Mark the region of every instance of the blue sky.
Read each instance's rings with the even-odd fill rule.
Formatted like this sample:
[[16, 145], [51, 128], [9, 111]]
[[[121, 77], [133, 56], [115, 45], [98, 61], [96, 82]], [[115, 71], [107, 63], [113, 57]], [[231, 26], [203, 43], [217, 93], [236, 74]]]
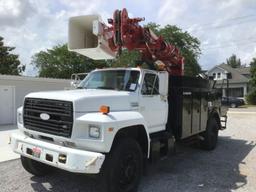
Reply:
[[199, 61], [203, 69], [208, 69], [225, 61], [227, 57], [234, 53], [240, 58], [244, 64], [248, 64], [252, 57], [256, 57], [256, 0], [195, 0], [136, 0], [76, 0], [0, 0], [0, 36], [4, 36], [6, 44], [17, 47], [15, 52], [19, 54], [21, 62], [28, 66], [24, 75], [36, 75], [36, 70], [30, 65], [31, 57], [35, 53], [46, 49], [58, 44], [67, 42], [67, 21], [70, 16], [92, 14], [101, 14], [105, 21], [112, 16], [114, 10], [117, 9], [127, 8], [131, 17], [146, 17], [146, 22], [155, 22], [163, 26], [167, 24], [176, 25], [182, 29], [187, 31], [200, 40], [201, 44], [202, 54]]

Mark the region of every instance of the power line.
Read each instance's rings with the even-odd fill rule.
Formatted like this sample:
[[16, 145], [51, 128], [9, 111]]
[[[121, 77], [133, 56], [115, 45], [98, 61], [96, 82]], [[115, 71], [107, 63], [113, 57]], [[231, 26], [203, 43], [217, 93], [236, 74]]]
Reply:
[[206, 51], [218, 49], [222, 48], [231, 47], [237, 46], [240, 45], [246, 45], [255, 44], [256, 43], [256, 39], [255, 41], [239, 43], [227, 45], [224, 45], [216, 47], [211, 47], [207, 49], [202, 49], [202, 51]]
[[254, 40], [256, 40], [256, 38], [252, 38], [254, 37], [253, 35], [249, 37], [244, 39], [240, 39], [232, 40], [222, 41], [217, 44], [204, 44], [200, 45], [203, 47], [210, 48], [215, 46], [219, 46], [219, 45], [224, 43], [224, 44], [228, 43], [226, 44], [235, 43], [246, 42], [250, 42]]
[[[251, 15], [247, 15], [236, 17], [234, 17], [229, 19], [221, 20], [224, 21], [228, 21], [237, 20], [245, 18], [254, 17], [256, 16], [255, 14], [249, 14]], [[212, 25], [215, 23], [213, 22], [209, 23], [203, 24], [200, 26], [205, 26]]]
[[[244, 24], [244, 23], [256, 21], [255, 18], [251, 18], [250, 20], [250, 17], [255, 17], [256, 15], [250, 14], [252, 15], [247, 15], [239, 17], [234, 17], [229, 19], [223, 20], [222, 19], [222, 23], [225, 23], [227, 21], [235, 21], [243, 19], [249, 18], [249, 20], [247, 19], [248, 20], [243, 20], [237, 23], [223, 24], [214, 26], [215, 23], [214, 22], [210, 23], [203, 24], [198, 27], [201, 27], [193, 30], [191, 30], [191, 32], [204, 30], [215, 29], [224, 28], [229, 27], [233, 25], [237, 25]], [[184, 30], [188, 30], [191, 28], [189, 27], [188, 27]]]
[[231, 18], [229, 19], [225, 19], [228, 20], [237, 20], [245, 18], [252, 17], [256, 16], [255, 14], [249, 14], [251, 15], [247, 15], [236, 17]]
[[238, 25], [244, 24], [250, 22], [256, 22], [256, 20], [254, 19], [251, 20], [243, 21], [236, 23], [225, 24], [209, 27], [203, 28], [199, 28], [189, 31], [191, 32], [195, 32], [199, 31], [210, 30], [219, 29], [226, 28]]

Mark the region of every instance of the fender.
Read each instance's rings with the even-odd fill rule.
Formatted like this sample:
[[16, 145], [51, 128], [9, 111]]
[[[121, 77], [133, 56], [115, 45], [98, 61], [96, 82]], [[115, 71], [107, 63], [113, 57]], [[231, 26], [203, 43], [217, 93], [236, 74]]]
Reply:
[[[119, 111], [117, 112], [111, 112], [107, 114], [103, 114], [98, 112], [96, 113], [88, 113], [77, 118], [76, 120], [76, 124], [79, 125], [79, 124], [88, 125], [90, 124], [95, 125], [101, 127], [102, 133], [102, 142], [101, 142], [96, 145], [103, 145], [104, 143], [104, 152], [109, 152], [111, 149], [114, 140], [117, 133], [121, 130], [125, 128], [138, 125], [142, 125], [144, 128], [147, 135], [148, 145], [147, 155], [149, 158], [150, 148], [150, 141], [149, 132], [145, 122], [144, 118], [139, 112], [135, 111]], [[95, 139], [94, 141], [94, 146], [95, 144]], [[89, 142], [89, 140], [86, 141]]]

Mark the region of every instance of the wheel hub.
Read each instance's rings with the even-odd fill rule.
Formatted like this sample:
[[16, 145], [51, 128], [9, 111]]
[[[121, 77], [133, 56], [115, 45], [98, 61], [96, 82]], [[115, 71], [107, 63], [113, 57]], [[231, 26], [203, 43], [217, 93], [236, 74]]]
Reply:
[[136, 175], [136, 161], [133, 155], [130, 155], [123, 159], [123, 161], [121, 171], [120, 183], [124, 185], [128, 185], [135, 179]]

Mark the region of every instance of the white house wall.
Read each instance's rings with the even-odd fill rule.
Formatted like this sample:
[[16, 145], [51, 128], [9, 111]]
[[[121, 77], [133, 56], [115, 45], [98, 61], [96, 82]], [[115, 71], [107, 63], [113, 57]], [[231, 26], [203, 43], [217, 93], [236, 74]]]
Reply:
[[[233, 84], [229, 84], [229, 87], [230, 89], [235, 88], [243, 88], [243, 97], [242, 97], [243, 99], [246, 94], [247, 96], [248, 91], [247, 84], [245, 83], [231, 83]], [[227, 87], [225, 86], [224, 85], [222, 92], [224, 97], [225, 95], [226, 97], [225, 91]]]
[[12, 86], [14, 89], [15, 96], [14, 97], [14, 122], [12, 123], [16, 123], [16, 109], [23, 104], [23, 99], [25, 95], [31, 92], [45, 91], [56, 90], [61, 90], [65, 89], [70, 88], [70, 81], [68, 80], [59, 80], [44, 79], [43, 77], [41, 81], [40, 78], [35, 78], [35, 80], [32, 78], [27, 79], [26, 77], [20, 77], [16, 78], [14, 75], [14, 77], [6, 78], [4, 75], [2, 79], [0, 74], [0, 86], [3, 85], [8, 86]]
[[[216, 75], [216, 79], [214, 80], [219, 80], [226, 79], [226, 74], [224, 70], [217, 67], [215, 67], [215, 68], [210, 71], [209, 70], [209, 75], [212, 76], [213, 76], [214, 72]], [[221, 74], [220, 78], [217, 78], [217, 74], [220, 73]]]

